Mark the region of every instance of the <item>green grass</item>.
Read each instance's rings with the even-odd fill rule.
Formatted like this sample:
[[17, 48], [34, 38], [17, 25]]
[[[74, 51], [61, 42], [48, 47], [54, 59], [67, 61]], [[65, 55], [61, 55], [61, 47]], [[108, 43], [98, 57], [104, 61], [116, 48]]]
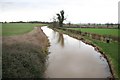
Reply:
[[104, 52], [105, 52], [105, 53], [109, 58], [111, 62], [112, 60], [112, 63], [114, 67], [114, 69], [116, 73], [116, 77], [119, 76], [120, 78], [120, 75], [117, 73], [120, 73], [119, 71], [120, 69], [120, 65], [118, 65], [118, 59], [120, 59], [120, 56], [118, 54], [118, 49], [120, 46], [118, 43], [119, 42], [112, 42], [108, 43], [97, 40], [88, 38], [89, 37], [86, 37], [84, 38], [89, 40], [94, 44], [98, 46], [99, 46], [100, 49]]
[[0, 36], [2, 36], [2, 23], [0, 23]]
[[2, 35], [5, 36], [12, 36], [10, 35], [14, 36], [12, 35], [18, 35], [23, 34], [29, 32], [36, 26], [41, 26], [45, 24], [37, 24], [33, 23], [35, 24], [29, 23], [3, 23], [2, 26]]
[[77, 31], [88, 32], [102, 35], [106, 35], [117, 36], [115, 37], [119, 36], [120, 37], [118, 34], [118, 30], [120, 33], [120, 30], [116, 29], [104, 29], [92, 28], [69, 28], [67, 29], [79, 30]]

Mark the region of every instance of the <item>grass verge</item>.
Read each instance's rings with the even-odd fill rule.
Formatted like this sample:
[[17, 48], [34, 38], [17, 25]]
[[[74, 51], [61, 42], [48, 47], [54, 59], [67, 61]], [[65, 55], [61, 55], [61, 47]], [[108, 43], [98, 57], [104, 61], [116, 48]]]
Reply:
[[90, 37], [84, 37], [85, 39], [90, 41], [91, 43], [96, 45], [96, 47], [97, 45], [100, 50], [101, 51], [107, 56], [111, 65], [113, 72], [113, 73], [115, 77], [119, 77], [120, 78], [119, 72], [120, 74], [119, 69], [120, 71], [120, 65], [118, 63], [118, 59], [120, 59], [120, 56], [118, 54], [118, 49], [120, 46], [118, 43], [119, 42], [112, 42], [108, 43], [97, 40], [89, 38]]

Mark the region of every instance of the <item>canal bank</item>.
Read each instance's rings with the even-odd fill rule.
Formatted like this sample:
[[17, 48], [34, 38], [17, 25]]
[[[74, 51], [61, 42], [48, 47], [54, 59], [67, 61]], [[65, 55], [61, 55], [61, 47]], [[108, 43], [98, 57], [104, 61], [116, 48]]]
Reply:
[[[51, 45], [49, 49], [50, 52], [48, 60], [48, 67], [46, 71], [46, 73], [47, 77], [54, 78], [109, 78], [107, 77], [111, 78], [112, 77], [111, 72], [109, 68], [109, 66], [106, 59], [105, 59], [103, 55], [97, 51], [92, 46], [87, 44], [80, 40], [75, 39], [69, 36], [55, 31], [46, 27], [42, 27], [43, 32], [47, 35]], [[93, 71], [94, 69], [94, 73]]]
[[15, 79], [19, 78], [23, 79], [22, 78], [30, 79], [28, 78], [44, 78], [44, 72], [46, 69], [46, 61], [48, 53], [48, 49], [47, 51], [49, 44], [49, 42], [47, 37], [43, 32], [40, 27], [34, 27], [34, 28], [31, 32], [23, 34], [24, 35], [8, 36], [3, 36], [2, 39], [3, 40], [2, 47], [2, 79], [7, 78], [15, 78]]
[[[107, 55], [105, 51], [103, 51], [102, 47], [99, 46], [97, 43], [96, 40], [93, 39], [91, 39], [89, 37], [82, 36], [80, 34], [77, 34], [77, 33], [72, 33], [68, 31], [67, 30], [61, 29], [60, 28], [58, 29], [58, 28], [51, 28], [59, 32], [61, 32], [82, 41], [81, 40], [86, 43], [93, 46], [93, 47], [95, 47], [96, 50], [99, 51], [106, 58], [107, 62], [108, 62], [110, 69], [110, 71], [111, 71], [112, 75], [111, 77], [113, 77], [114, 78], [115, 77], [115, 78], [118, 78], [119, 75], [118, 75], [118, 71], [117, 71], [118, 68], [116, 68], [116, 66], [115, 66], [116, 64], [114, 64], [113, 60], [110, 58], [110, 56]], [[118, 57], [118, 56], [115, 56]], [[102, 42], [101, 42], [102, 43]], [[104, 43], [104, 42], [103, 42]], [[118, 63], [117, 64], [118, 64]], [[116, 69], [115, 68], [116, 68]]]

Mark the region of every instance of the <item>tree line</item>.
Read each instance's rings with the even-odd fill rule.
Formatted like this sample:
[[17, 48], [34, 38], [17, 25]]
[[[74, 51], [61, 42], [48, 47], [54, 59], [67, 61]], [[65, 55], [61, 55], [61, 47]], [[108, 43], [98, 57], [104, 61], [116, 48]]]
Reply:
[[5, 22], [7, 21], [3, 22], [0, 22], [1, 23], [34, 23], [47, 24], [51, 24], [53, 22], [48, 22], [36, 21], [27, 21], [29, 22], [21, 21], [17, 21], [13, 22], [15, 21], [9, 22]]

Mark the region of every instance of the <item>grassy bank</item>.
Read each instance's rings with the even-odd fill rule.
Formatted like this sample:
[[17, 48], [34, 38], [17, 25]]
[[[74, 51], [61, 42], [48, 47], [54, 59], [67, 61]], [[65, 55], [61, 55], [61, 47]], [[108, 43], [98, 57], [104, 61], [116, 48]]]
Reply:
[[44, 26], [45, 24], [29, 23], [3, 23], [2, 26], [2, 35], [5, 36], [10, 36], [23, 34], [29, 32], [36, 26]]
[[[2, 77], [5, 78], [40, 78], [44, 77], [44, 72], [46, 68], [46, 64], [45, 64], [47, 57], [48, 52], [47, 51], [48, 44], [48, 40], [47, 38], [40, 28], [41, 27], [34, 28], [33, 30], [33, 27], [38, 26], [42, 26], [45, 24], [40, 24], [22, 23], [6, 23], [2, 25], [3, 30], [3, 34], [2, 53]], [[23, 34], [26, 33], [28, 34]], [[31, 33], [28, 33], [29, 32]]]
[[118, 56], [118, 47], [120, 47], [120, 45], [118, 45], [118, 42], [112, 42], [108, 43], [98, 40], [96, 40], [86, 36], [82, 36], [79, 34], [73, 33], [66, 30], [57, 29], [57, 30], [69, 35], [72, 37], [79, 39], [82, 39], [83, 41], [83, 39], [87, 42], [91, 43], [97, 46], [97, 48], [98, 46], [101, 52], [102, 52], [107, 56], [112, 68], [112, 70], [114, 74], [115, 77], [119, 77], [118, 76], [120, 77], [119, 72], [120, 74], [119, 69], [120, 71], [120, 65], [118, 65], [118, 59], [120, 59], [120, 56]]
[[84, 32], [88, 32], [102, 35], [106, 35], [117, 36], [115, 37], [119, 36], [120, 37], [118, 34], [119, 31], [120, 33], [120, 30], [116, 29], [109, 29], [95, 28], [67, 28], [69, 29], [76, 30]]
[[119, 42], [112, 42], [108, 43], [97, 40], [86, 37], [83, 37], [86, 39], [90, 41], [91, 41], [92, 44], [94, 44], [99, 47], [100, 51], [104, 52], [105, 56], [106, 54], [110, 62], [112, 69], [114, 73], [115, 78], [116, 77], [119, 77], [120, 78], [119, 72], [120, 74], [119, 69], [120, 71], [120, 65], [118, 63], [118, 59], [120, 59], [120, 56], [118, 54], [118, 49], [120, 46], [118, 43]]
[[2, 23], [0, 23], [0, 36], [2, 36]]
[[24, 43], [18, 43], [10, 45], [4, 44], [3, 45], [3, 49], [2, 64], [2, 74], [3, 76], [1, 77], [6, 78], [40, 78], [44, 76], [44, 72], [46, 67], [45, 64], [46, 59], [47, 57], [47, 53], [46, 53], [43, 51], [42, 50], [40, 47], [32, 44]]

